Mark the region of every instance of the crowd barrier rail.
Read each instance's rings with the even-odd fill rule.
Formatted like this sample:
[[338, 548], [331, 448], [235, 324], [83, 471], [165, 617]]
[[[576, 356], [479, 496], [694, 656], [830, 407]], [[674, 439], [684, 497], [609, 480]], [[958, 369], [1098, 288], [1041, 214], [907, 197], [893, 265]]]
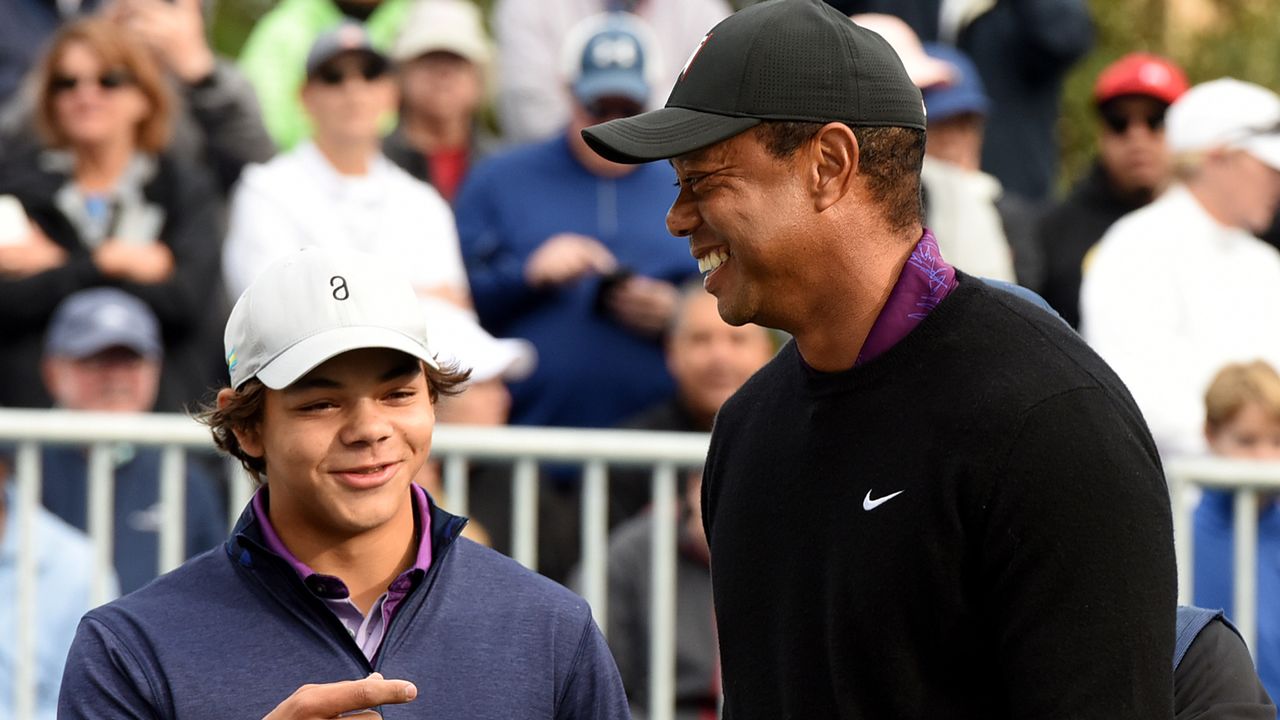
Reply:
[[[442, 461], [445, 491], [452, 513], [467, 514], [467, 464], [474, 460], [513, 460], [512, 555], [517, 561], [536, 570], [538, 463], [578, 464], [584, 469], [582, 500], [582, 591], [603, 631], [607, 626], [608, 466], [651, 466], [653, 532], [649, 692], [651, 719], [660, 720], [674, 718], [675, 686], [675, 590], [678, 510], [678, 470], [701, 467], [707, 450], [707, 435], [686, 433], [508, 427], [487, 428], [440, 425], [435, 431], [431, 456]], [[107, 600], [112, 554], [113, 445], [123, 443], [161, 448], [161, 516], [159, 573], [168, 572], [183, 561], [186, 451], [213, 448], [208, 429], [185, 415], [122, 415], [63, 411], [0, 410], [0, 444], [14, 446], [14, 511], [8, 518], [18, 526], [18, 575], [14, 692], [16, 717], [34, 717], [35, 639], [33, 618], [37, 608], [32, 518], [41, 496], [40, 448], [43, 444], [88, 446], [88, 533], [95, 549], [94, 602]], [[230, 525], [253, 493], [253, 484], [237, 462], [228, 460]]]
[[[607, 627], [608, 466], [651, 466], [653, 524], [651, 622], [649, 653], [649, 718], [669, 720], [675, 716], [675, 601], [678, 471], [702, 466], [707, 448], [707, 435], [688, 433], [505, 427], [440, 426], [436, 428], [431, 455], [442, 462], [443, 480], [450, 511], [467, 515], [468, 464], [479, 459], [513, 461], [512, 556], [527, 567], [537, 569], [538, 463], [578, 464], [584, 470], [581, 508], [582, 592], [603, 632]], [[6, 410], [0, 410], [0, 444], [14, 447], [13, 506], [7, 520], [18, 524], [17, 632], [13, 683], [16, 717], [34, 717], [35, 629], [36, 594], [33, 513], [41, 497], [40, 446], [73, 444], [88, 447], [88, 533], [95, 549], [94, 602], [107, 600], [112, 554], [113, 445], [124, 443], [161, 448], [161, 514], [159, 574], [175, 568], [183, 561], [185, 467], [187, 451], [212, 449], [209, 430], [185, 415], [126, 415], [47, 410]], [[1234, 622], [1252, 650], [1257, 636], [1256, 570], [1258, 494], [1280, 490], [1280, 464], [1205, 458], [1179, 458], [1167, 463], [1179, 573], [1179, 602], [1190, 603], [1193, 585], [1193, 518], [1196, 487], [1235, 490], [1235, 523]], [[250, 479], [236, 461], [227, 460], [229, 527], [255, 490]]]

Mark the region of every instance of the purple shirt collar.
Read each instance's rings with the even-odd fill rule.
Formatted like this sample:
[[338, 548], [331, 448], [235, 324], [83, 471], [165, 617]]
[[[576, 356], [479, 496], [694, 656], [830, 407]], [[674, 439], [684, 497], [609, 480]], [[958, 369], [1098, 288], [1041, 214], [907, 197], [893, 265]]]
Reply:
[[932, 231], [926, 228], [909, 257], [865, 341], [855, 365], [861, 365], [881, 355], [908, 335], [957, 285], [955, 269], [944, 260]]
[[[283, 543], [271, 523], [267, 512], [266, 491], [266, 486], [255, 493], [252, 502], [254, 513], [260, 525], [267, 549], [284, 559], [293, 569], [312, 592], [324, 600], [349, 598], [349, 590], [343, 581], [336, 577], [318, 573], [294, 556]], [[398, 598], [388, 598], [399, 602], [415, 582], [415, 577], [421, 577], [429, 568], [432, 560], [430, 507], [427, 493], [418, 484], [411, 484], [411, 492], [414, 498], [413, 513], [420, 540], [414, 564], [394, 580], [389, 589], [393, 591], [400, 590]]]

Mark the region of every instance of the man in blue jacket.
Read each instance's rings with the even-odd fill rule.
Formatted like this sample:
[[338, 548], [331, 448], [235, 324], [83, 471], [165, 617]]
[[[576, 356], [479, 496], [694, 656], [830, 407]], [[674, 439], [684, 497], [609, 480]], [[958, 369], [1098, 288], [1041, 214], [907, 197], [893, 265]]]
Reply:
[[128, 597], [86, 614], [70, 652], [59, 704], [61, 718], [330, 718], [336, 716], [398, 718], [627, 718], [626, 700], [616, 668], [584, 600], [504, 557], [458, 536], [466, 520], [443, 512], [411, 479], [428, 459], [437, 395], [457, 392], [468, 373], [437, 362], [427, 343], [425, 320], [411, 284], [389, 267], [359, 253], [308, 247], [269, 266], [241, 297], [231, 315], [225, 337], [231, 387], [220, 390], [216, 408], [203, 415], [220, 447], [240, 460], [261, 485], [227, 542]]

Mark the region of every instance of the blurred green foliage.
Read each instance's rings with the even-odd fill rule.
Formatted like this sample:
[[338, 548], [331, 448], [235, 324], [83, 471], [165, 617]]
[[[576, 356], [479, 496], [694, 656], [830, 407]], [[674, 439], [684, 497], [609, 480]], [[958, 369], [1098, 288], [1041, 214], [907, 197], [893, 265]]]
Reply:
[[[1192, 83], [1229, 75], [1280, 91], [1280, 0], [1089, 0], [1098, 33], [1094, 50], [1073, 69], [1066, 82], [1060, 128], [1062, 159], [1060, 186], [1065, 188], [1085, 171], [1093, 155], [1097, 124], [1091, 98], [1093, 81], [1102, 68], [1129, 51], [1141, 50], [1166, 55], [1184, 67]], [[235, 57], [257, 18], [275, 4], [274, 0], [211, 0], [211, 33], [216, 50]], [[487, 12], [496, 0], [476, 0]], [[736, 5], [749, 4], [750, 0], [732, 0]]]

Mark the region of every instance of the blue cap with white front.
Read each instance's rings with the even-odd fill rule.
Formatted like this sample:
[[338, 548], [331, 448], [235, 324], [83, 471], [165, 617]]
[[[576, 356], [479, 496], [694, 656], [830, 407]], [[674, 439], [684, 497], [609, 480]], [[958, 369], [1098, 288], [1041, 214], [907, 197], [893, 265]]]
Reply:
[[651, 61], [649, 43], [641, 20], [631, 14], [616, 12], [587, 19], [571, 36], [580, 33], [577, 44], [581, 44], [581, 51], [574, 54], [574, 65], [571, 69], [571, 89], [578, 101], [585, 106], [605, 98], [623, 98], [643, 105], [648, 99], [651, 91], [647, 66]]
[[49, 322], [45, 340], [45, 352], [46, 356], [84, 359], [110, 348], [123, 347], [149, 359], [159, 359], [162, 353], [162, 342], [158, 319], [152, 310], [139, 298], [117, 288], [99, 287], [79, 291], [69, 296], [58, 305]]
[[926, 88], [922, 92], [927, 114], [927, 120], [936, 122], [971, 113], [985, 116], [989, 109], [989, 99], [977, 70], [970, 58], [963, 52], [951, 46], [938, 43], [924, 43], [924, 49], [930, 57], [950, 63], [954, 70], [951, 82]]

